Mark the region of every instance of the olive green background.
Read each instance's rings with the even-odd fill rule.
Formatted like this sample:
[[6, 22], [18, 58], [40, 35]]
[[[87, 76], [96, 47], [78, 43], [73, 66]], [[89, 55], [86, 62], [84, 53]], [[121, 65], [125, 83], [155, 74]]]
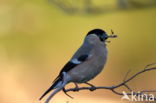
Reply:
[[[118, 10], [115, 12], [110, 12], [98, 14], [89, 14], [85, 13], [77, 14], [67, 14], [45, 0], [1, 0], [0, 3], [0, 85], [0, 103], [41, 103], [37, 100], [45, 90], [50, 86], [52, 82], [66, 62], [70, 59], [73, 54], [82, 43], [85, 36], [88, 31], [95, 28], [99, 28], [104, 29], [107, 33], [111, 33], [111, 28], [118, 36], [117, 40], [112, 38], [111, 43], [108, 43], [108, 60], [103, 72], [90, 82], [98, 86], [110, 86], [122, 82], [124, 76], [129, 69], [131, 69], [129, 76], [144, 68], [145, 65], [156, 62], [156, 7], [152, 7], [132, 10]], [[112, 103], [121, 103], [120, 96], [114, 94], [110, 91], [104, 90], [99, 90], [92, 92], [88, 91], [70, 92], [71, 95], [75, 97], [75, 99], [71, 99], [61, 92], [54, 97], [52, 103], [73, 103], [86, 103], [86, 101], [90, 103], [105, 103], [103, 102]], [[133, 90], [156, 89], [156, 84], [154, 79], [156, 78], [156, 72], [154, 71], [143, 74], [129, 83]], [[112, 4], [115, 1], [109, 0], [106, 2]], [[69, 87], [73, 87], [73, 84], [66, 86]], [[102, 3], [98, 0], [97, 3]], [[126, 89], [122, 88], [121, 91]], [[85, 86], [84, 84], [79, 86]]]

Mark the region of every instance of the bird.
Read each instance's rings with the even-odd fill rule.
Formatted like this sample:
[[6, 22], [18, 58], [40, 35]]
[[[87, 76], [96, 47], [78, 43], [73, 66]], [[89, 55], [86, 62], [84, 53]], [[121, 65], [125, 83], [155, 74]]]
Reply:
[[84, 41], [80, 47], [71, 58], [64, 66], [50, 87], [39, 99], [40, 100], [52, 90], [54, 90], [54, 91], [48, 98], [45, 103], [49, 103], [50, 99], [58, 92], [62, 90], [69, 96], [65, 91], [65, 86], [69, 83], [74, 83], [76, 87], [74, 88], [78, 88], [78, 84], [84, 83], [92, 87], [91, 91], [95, 90], [95, 86], [88, 82], [97, 76], [103, 69], [106, 63], [108, 54], [107, 45], [106, 43], [108, 38], [114, 38], [118, 36], [116, 34], [115, 36], [113, 30], [111, 35], [108, 35], [104, 30], [100, 29], [94, 29], [90, 31], [89, 31], [85, 37]]

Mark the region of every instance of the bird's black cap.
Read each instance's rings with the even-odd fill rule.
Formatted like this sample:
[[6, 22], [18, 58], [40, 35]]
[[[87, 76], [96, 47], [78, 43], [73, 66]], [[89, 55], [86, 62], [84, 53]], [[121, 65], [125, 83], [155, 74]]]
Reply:
[[101, 41], [105, 41], [108, 37], [107, 33], [103, 30], [101, 29], [94, 29], [92, 30], [87, 33], [87, 36], [93, 34], [97, 35]]

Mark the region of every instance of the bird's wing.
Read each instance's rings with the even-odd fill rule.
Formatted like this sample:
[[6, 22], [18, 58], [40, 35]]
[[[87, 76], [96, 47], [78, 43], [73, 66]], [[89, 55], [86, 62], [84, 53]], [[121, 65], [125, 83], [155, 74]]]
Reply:
[[53, 82], [53, 84], [42, 96], [38, 99], [40, 100], [47, 94], [52, 90], [56, 88], [57, 85], [61, 85], [59, 84], [64, 82], [62, 82], [63, 76], [63, 72], [68, 72], [69, 71], [78, 65], [79, 65], [87, 60], [87, 59], [89, 55], [85, 54], [83, 55], [82, 55], [77, 58], [72, 58], [63, 68], [60, 72], [59, 74]]
[[77, 58], [73, 58], [68, 62], [67, 63], [62, 69], [59, 74], [53, 82], [54, 83], [55, 82], [60, 78], [62, 81], [62, 73], [64, 72], [68, 72], [69, 71], [78, 65], [79, 65], [84, 62], [86, 61], [89, 56], [88, 54], [83, 54], [85, 55], [82, 55]]
[[67, 72], [76, 66], [86, 61], [89, 55], [87, 54], [85, 54], [78, 57], [79, 58], [74, 58], [69, 61], [63, 68], [60, 73], [65, 72]]

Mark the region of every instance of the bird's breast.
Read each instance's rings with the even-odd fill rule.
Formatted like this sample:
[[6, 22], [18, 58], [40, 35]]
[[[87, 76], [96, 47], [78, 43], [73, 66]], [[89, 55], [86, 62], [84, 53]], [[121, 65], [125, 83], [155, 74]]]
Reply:
[[107, 49], [105, 48], [98, 48], [101, 50], [96, 49], [93, 51], [92, 51], [90, 59], [81, 64], [74, 68], [69, 72], [69, 76], [70, 75], [72, 80], [71, 80], [72, 82], [83, 83], [88, 81], [92, 79], [98, 75], [102, 70], [103, 69], [106, 62], [107, 56]]

